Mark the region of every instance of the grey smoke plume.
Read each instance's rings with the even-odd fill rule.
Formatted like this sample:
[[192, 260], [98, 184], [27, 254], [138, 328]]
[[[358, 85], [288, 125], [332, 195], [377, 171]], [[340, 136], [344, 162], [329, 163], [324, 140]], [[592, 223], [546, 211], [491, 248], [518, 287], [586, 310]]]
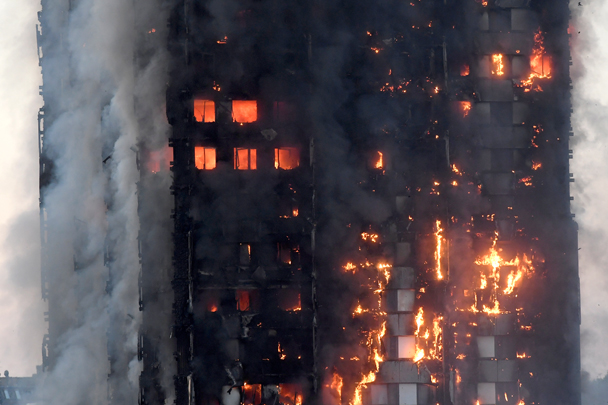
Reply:
[[[573, 188], [574, 201], [573, 206], [579, 229], [582, 324], [581, 331], [582, 368], [592, 380], [605, 376], [608, 371], [608, 351], [603, 343], [608, 332], [608, 300], [606, 296], [608, 280], [605, 269], [608, 258], [605, 247], [608, 243], [606, 200], [608, 196], [608, 139], [605, 134], [605, 129], [608, 124], [608, 76], [605, 69], [608, 58], [605, 43], [608, 33], [605, 22], [608, 15], [608, 5], [602, 1], [595, 0], [578, 3], [573, 1], [572, 8], [574, 20], [572, 34], [574, 63], [572, 73], [574, 83], [573, 100], [574, 107], [573, 124], [575, 135], [573, 142], [574, 159], [572, 163], [572, 170], [576, 179]], [[587, 395], [588, 404], [596, 403]], [[595, 382], [601, 384], [606, 379]]]
[[[45, 55], [45, 90], [58, 98], [48, 105], [54, 114], [52, 124], [46, 128], [45, 147], [54, 164], [54, 179], [43, 191], [49, 231], [47, 269], [52, 285], [50, 301], [51, 334], [57, 335], [56, 362], [39, 388], [38, 396], [52, 404], [106, 403], [109, 395], [115, 404], [132, 404], [137, 402], [138, 386], [141, 364], [137, 357], [138, 335], [141, 325], [138, 283], [140, 268], [138, 238], [140, 234], [138, 191], [139, 174], [138, 155], [140, 148], [158, 148], [167, 142], [167, 125], [155, 118], [151, 118], [152, 125], [141, 126], [142, 119], [153, 111], [162, 116], [165, 61], [162, 51], [154, 52], [143, 62], [139, 56], [140, 47], [162, 49], [162, 25], [156, 28], [159, 35], [147, 36], [147, 30], [136, 23], [138, 15], [161, 14], [161, 1], [127, 2], [115, 0], [84, 0], [76, 4], [67, 2], [44, 5], [48, 25], [43, 24], [42, 33], [62, 31], [66, 42], [65, 53], [55, 52]], [[169, 207], [166, 195], [159, 193], [159, 203], [163, 210], [150, 219], [169, 218]], [[60, 97], [55, 81], [63, 78]], [[160, 244], [171, 243], [160, 239]]]

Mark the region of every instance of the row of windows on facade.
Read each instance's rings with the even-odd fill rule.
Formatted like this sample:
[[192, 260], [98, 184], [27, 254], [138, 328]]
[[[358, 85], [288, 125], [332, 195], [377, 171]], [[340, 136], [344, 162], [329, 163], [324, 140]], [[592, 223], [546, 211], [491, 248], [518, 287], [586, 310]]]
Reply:
[[[275, 169], [289, 170], [294, 169], [300, 165], [300, 161], [299, 150], [294, 147], [284, 147], [280, 148], [275, 148], [274, 165]], [[248, 148], [234, 148], [234, 156], [233, 161], [235, 170], [257, 170], [257, 150]], [[196, 146], [195, 149], [195, 165], [198, 170], [214, 170], [217, 166], [217, 152], [215, 147]]]
[[[231, 114], [233, 122], [242, 124], [251, 123], [258, 121], [258, 104], [256, 100], [233, 100], [228, 103], [220, 103], [220, 111], [225, 111]], [[194, 99], [193, 105], [195, 122], [210, 123], [216, 122], [216, 112], [217, 114], [216, 104], [213, 100], [203, 99]], [[295, 110], [294, 106], [285, 102], [274, 102], [272, 106], [272, 117], [275, 122], [287, 122], [292, 121], [295, 117]]]

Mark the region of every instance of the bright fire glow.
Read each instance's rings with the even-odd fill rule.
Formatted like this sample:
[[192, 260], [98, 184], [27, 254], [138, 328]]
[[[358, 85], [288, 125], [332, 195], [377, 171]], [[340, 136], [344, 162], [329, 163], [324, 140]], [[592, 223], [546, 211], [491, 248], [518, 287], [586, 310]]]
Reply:
[[532, 177], [528, 176], [529, 177], [520, 178], [518, 182], [523, 184], [528, 187], [533, 185], [532, 181]]
[[377, 159], [374, 167], [377, 169], [382, 169], [384, 168], [383, 157], [383, 153], [379, 151], [376, 153], [378, 154], [378, 158]]
[[364, 231], [361, 235], [362, 239], [366, 241], [369, 240], [374, 243], [376, 243], [378, 240], [378, 234], [373, 234], [365, 232]]
[[538, 84], [534, 84], [536, 79], [551, 79], [551, 66], [552, 62], [551, 57], [547, 56], [544, 44], [544, 37], [540, 28], [534, 33], [534, 44], [531, 57], [530, 55], [530, 64], [531, 72], [528, 78], [522, 81], [519, 87], [523, 87], [525, 92], [528, 92], [532, 90], [538, 91], [542, 91], [542, 89]]
[[214, 101], [210, 100], [198, 99], [194, 99], [194, 117], [197, 122], [203, 122], [207, 123], [211, 122], [215, 122], [215, 105]]
[[442, 257], [442, 244], [443, 238], [442, 234], [443, 230], [441, 227], [441, 220], [436, 220], [435, 234], [436, 244], [435, 256], [436, 266], [436, 274], [438, 280], [443, 280], [444, 276], [442, 272], [442, 263], [441, 265]]
[[343, 378], [336, 372], [334, 372], [332, 377], [332, 381], [330, 387], [330, 388], [336, 392], [338, 399], [338, 403], [342, 404], [342, 396]]
[[466, 77], [464, 76], [469, 76], [470, 72], [470, 68], [468, 64], [465, 64], [461, 66], [460, 71], [460, 76]]
[[501, 54], [496, 54], [492, 55], [492, 75], [501, 76], [505, 75], [504, 74], [504, 70], [503, 55]]
[[216, 149], [209, 147], [200, 147], [196, 146], [195, 149], [195, 165], [198, 170], [211, 170], [216, 168]]
[[[524, 276], [533, 273], [535, 269], [532, 262], [525, 253], [522, 255], [518, 255], [513, 259], [508, 261], [501, 257], [500, 253], [496, 246], [498, 239], [498, 234], [496, 231], [492, 245], [487, 254], [475, 260], [475, 264], [486, 268], [491, 267], [488, 275], [485, 269], [480, 271], [480, 288], [483, 289], [491, 288], [491, 305], [484, 305], [481, 311], [477, 309], [477, 294], [475, 297], [475, 302], [470, 309], [474, 312], [484, 312], [489, 315], [496, 315], [504, 312], [500, 309], [499, 294], [508, 295], [512, 295], [516, 288], [521, 282]], [[506, 280], [506, 287], [500, 290], [501, 269], [505, 266], [517, 268], [511, 271]]]
[[275, 160], [274, 165], [275, 169], [291, 170], [299, 166], [300, 162], [299, 150], [294, 147], [284, 147], [280, 148], [275, 148]]
[[232, 100], [232, 117], [234, 122], [241, 123], [249, 123], [257, 121], [257, 101], [253, 100]]
[[542, 163], [538, 162], [533, 162], [532, 164], [532, 168], [533, 170], [537, 170], [541, 168], [542, 167]]
[[467, 117], [469, 114], [471, 110], [472, 105], [470, 101], [461, 101], [460, 103], [461, 109], [463, 113], [463, 117]]
[[234, 169], [241, 170], [257, 170], [257, 149], [238, 148], [234, 148]]

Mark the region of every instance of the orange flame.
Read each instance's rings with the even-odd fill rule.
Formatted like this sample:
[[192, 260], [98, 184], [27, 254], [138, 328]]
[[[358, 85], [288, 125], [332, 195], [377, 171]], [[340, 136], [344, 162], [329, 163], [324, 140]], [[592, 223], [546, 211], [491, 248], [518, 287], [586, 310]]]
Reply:
[[338, 397], [338, 403], [342, 403], [342, 395], [343, 379], [338, 373], [334, 372], [331, 383], [330, 388], [336, 392]]
[[534, 33], [534, 45], [530, 59], [530, 64], [531, 72], [528, 78], [524, 80], [520, 83], [519, 87], [523, 87], [525, 92], [529, 92], [533, 89], [536, 91], [542, 91], [542, 89], [539, 85], [534, 83], [536, 79], [551, 79], [551, 58], [546, 55], [546, 51], [544, 45], [544, 37], [540, 28]]
[[442, 234], [443, 230], [441, 227], [441, 221], [436, 219], [436, 229], [435, 233], [436, 243], [435, 259], [436, 263], [436, 272], [438, 281], [443, 279], [441, 262], [442, 258], [442, 241], [443, 239]]
[[377, 152], [378, 156], [378, 159], [375, 164], [375, 168], [378, 169], [382, 169], [384, 168], [383, 159], [383, 153], [379, 151]]
[[461, 66], [460, 71], [460, 76], [466, 77], [464, 76], [469, 76], [470, 72], [470, 68], [468, 64], [465, 64]]
[[504, 70], [503, 55], [501, 54], [496, 54], [492, 55], [492, 75], [501, 76], [505, 75], [504, 74]]
[[463, 117], [467, 117], [469, 115], [472, 105], [473, 104], [469, 101], [461, 101], [460, 103], [462, 111], [463, 111]]
[[253, 100], [232, 100], [232, 117], [234, 122], [241, 123], [249, 123], [257, 121], [257, 101]]
[[377, 234], [372, 234], [365, 232], [364, 231], [361, 235], [362, 239], [367, 241], [368, 240], [372, 241], [370, 242], [376, 243], [378, 240], [379, 235]]
[[542, 163], [538, 162], [533, 162], [532, 165], [532, 170], [537, 170], [541, 168], [542, 167]]

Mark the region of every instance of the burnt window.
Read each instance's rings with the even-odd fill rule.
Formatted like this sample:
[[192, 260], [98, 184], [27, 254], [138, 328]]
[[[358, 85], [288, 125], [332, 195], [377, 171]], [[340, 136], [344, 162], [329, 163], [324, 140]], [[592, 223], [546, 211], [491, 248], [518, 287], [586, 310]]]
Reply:
[[257, 170], [257, 149], [238, 148], [234, 148], [234, 169], [239, 170]]
[[299, 166], [300, 162], [300, 157], [298, 148], [292, 147], [282, 147], [280, 148], [275, 148], [275, 169], [291, 170]]
[[197, 122], [203, 122], [207, 123], [211, 122], [215, 122], [215, 105], [214, 101], [210, 100], [202, 99], [194, 99], [194, 117]]
[[239, 262], [241, 266], [247, 266], [251, 264], [251, 245], [249, 244], [240, 244], [239, 247]]
[[249, 123], [257, 121], [257, 101], [253, 100], [232, 100], [232, 118], [234, 122], [241, 123]]
[[277, 258], [278, 262], [283, 264], [290, 265], [292, 264], [292, 251], [291, 244], [288, 242], [279, 242], [277, 245]]
[[285, 102], [281, 101], [273, 102], [273, 118], [276, 123], [287, 123], [291, 122], [295, 120], [296, 112], [295, 107], [290, 103]]
[[243, 386], [243, 405], [257, 405], [262, 403], [262, 384], [247, 384]]
[[220, 299], [220, 295], [218, 291], [211, 291], [207, 290], [209, 291], [205, 291], [201, 299], [204, 310], [208, 312], [217, 312], [219, 308]]
[[216, 168], [216, 149], [211, 147], [200, 147], [196, 146], [195, 149], [195, 165], [197, 169], [202, 170], [211, 170]]
[[509, 102], [504, 103], [502, 102], [494, 102], [490, 104], [490, 113], [491, 123], [495, 125], [504, 126], [511, 126], [513, 119], [513, 103]]
[[236, 296], [237, 310], [240, 311], [250, 311], [251, 307], [251, 291], [249, 290], [236, 290]]
[[285, 311], [296, 312], [301, 310], [301, 295], [299, 291], [294, 289], [279, 289], [277, 292], [277, 297], [279, 308]]

